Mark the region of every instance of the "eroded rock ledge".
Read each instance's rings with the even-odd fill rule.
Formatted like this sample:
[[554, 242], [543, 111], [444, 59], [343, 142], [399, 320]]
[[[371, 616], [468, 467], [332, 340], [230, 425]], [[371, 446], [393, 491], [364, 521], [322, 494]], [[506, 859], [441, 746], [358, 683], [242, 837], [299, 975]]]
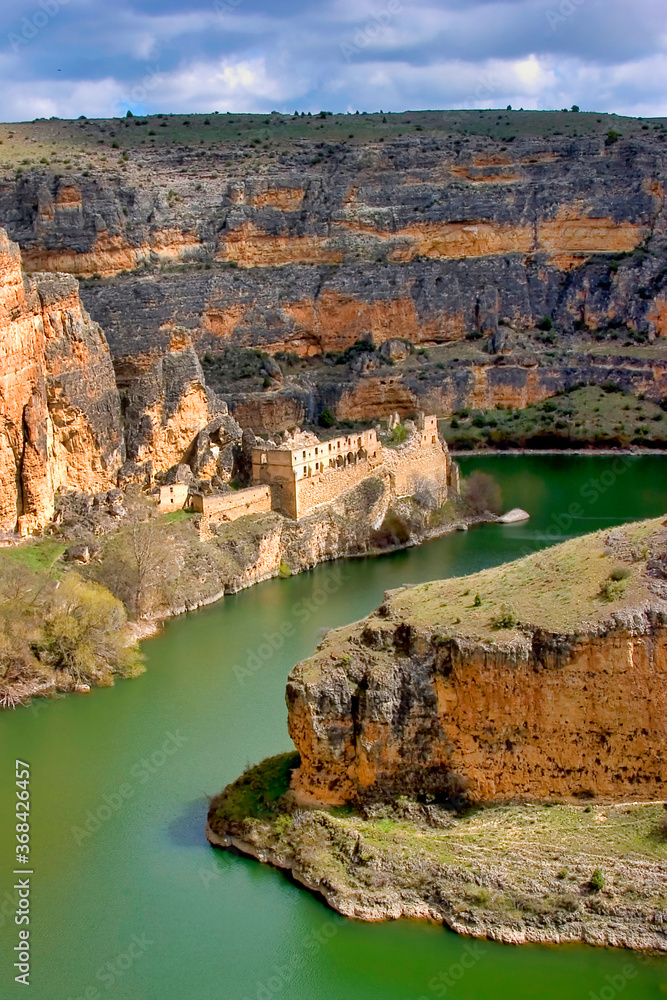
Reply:
[[662, 801], [666, 766], [663, 753], [667, 713], [667, 529], [661, 518], [586, 536], [470, 577], [403, 588], [386, 594], [382, 606], [364, 621], [329, 633], [314, 656], [296, 667], [288, 681], [289, 732], [299, 753], [269, 760], [246, 773], [211, 803], [207, 833], [211, 843], [235, 848], [292, 871], [296, 879], [320, 892], [339, 912], [369, 921], [407, 916], [438, 920], [463, 933], [515, 943], [576, 941], [667, 952], [667, 838]]

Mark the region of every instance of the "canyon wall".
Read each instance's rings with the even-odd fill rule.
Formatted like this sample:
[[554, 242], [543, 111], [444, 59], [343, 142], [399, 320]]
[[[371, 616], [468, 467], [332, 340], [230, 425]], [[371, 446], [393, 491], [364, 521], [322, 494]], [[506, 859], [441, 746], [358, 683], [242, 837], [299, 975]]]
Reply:
[[[244, 171], [243, 158], [215, 148], [134, 149], [127, 172], [59, 175], [36, 169], [0, 185], [0, 220], [21, 246], [27, 269], [51, 269], [104, 278], [83, 291], [87, 308], [106, 331], [115, 357], [147, 352], [168, 339], [170, 324], [189, 327], [202, 350], [228, 343], [307, 354], [343, 349], [364, 336], [378, 343], [399, 335], [421, 344], [461, 339], [471, 329], [491, 334], [502, 321], [526, 328], [550, 314], [562, 329], [609, 327], [621, 322], [652, 337], [667, 333], [667, 280], [664, 268], [664, 155], [660, 141], [650, 135], [607, 144], [602, 137], [520, 137], [510, 144], [477, 136], [408, 136], [377, 143], [328, 145], [301, 141], [256, 172]], [[184, 262], [192, 266], [164, 274], [165, 266]], [[148, 273], [122, 274], [144, 264]]]
[[77, 281], [67, 275], [38, 274], [24, 279], [19, 249], [0, 229], [0, 410], [2, 421], [0, 448], [0, 530], [26, 533], [42, 527], [53, 513], [54, 492], [63, 486], [91, 492], [111, 487], [124, 458], [120, 408], [111, 359], [103, 332], [89, 317], [80, 303]]
[[542, 401], [560, 391], [584, 384], [613, 385], [624, 391], [660, 402], [667, 397], [667, 357], [635, 357], [619, 354], [567, 352], [566, 357], [520, 357], [509, 355], [485, 356], [480, 353], [477, 357], [453, 359], [446, 362], [424, 362], [419, 368], [403, 369], [399, 366], [355, 374], [344, 368], [335, 368], [336, 378], [332, 379], [330, 372], [313, 372], [280, 388], [237, 392], [230, 387], [220, 392], [237, 421], [259, 433], [281, 432], [300, 425], [305, 421], [316, 421], [326, 407], [341, 421], [385, 419], [396, 413], [405, 418], [421, 411], [447, 417], [460, 408], [490, 409], [499, 405], [520, 408]]
[[[667, 587], [664, 566], [667, 532], [659, 520], [635, 537], [646, 542], [648, 556], [629, 546], [623, 531], [613, 540], [592, 536], [475, 576], [391, 592], [376, 613], [355, 625], [330, 633], [312, 658], [294, 669], [287, 686], [290, 734], [302, 759], [293, 786], [302, 801], [333, 804], [409, 796], [440, 800], [463, 798], [474, 801], [610, 799], [614, 801], [661, 799], [667, 770], [663, 751], [667, 730]], [[622, 586], [610, 606], [595, 595], [610, 547], [633, 563], [631, 593], [624, 599]], [[575, 625], [572, 608], [581, 597], [562, 594], [570, 574], [574, 591], [591, 569], [589, 612]], [[490, 629], [488, 602], [505, 589], [520, 612]], [[555, 629], [549, 620], [554, 604], [571, 627]], [[538, 597], [548, 578], [551, 606]], [[529, 608], [521, 605], [521, 587], [526, 591]], [[479, 587], [484, 598], [471, 599]]]
[[[30, 530], [47, 519], [58, 487], [94, 490], [114, 484], [121, 466], [124, 478], [149, 480], [184, 460], [224, 480], [231, 478], [240, 425], [269, 433], [318, 419], [327, 407], [340, 420], [366, 420], [425, 411], [445, 415], [460, 407], [525, 406], [579, 382], [611, 383], [659, 401], [667, 394], [667, 362], [657, 349], [616, 352], [607, 339], [633, 337], [650, 345], [667, 333], [667, 283], [662, 136], [649, 133], [609, 143], [602, 136], [496, 139], [481, 136], [395, 135], [382, 142], [324, 144], [302, 139], [251, 169], [244, 146], [136, 146], [118, 163], [55, 174], [47, 164], [0, 178], [0, 223], [21, 248], [25, 280], [15, 245], [2, 238], [3, 425], [1, 527]], [[423, 368], [370, 358], [325, 378], [309, 373], [266, 383], [263, 391], [209, 388], [199, 360], [230, 345], [317, 359], [366, 339], [378, 346], [397, 337], [419, 346], [461, 344], [461, 353]], [[554, 350], [546, 350], [534, 329], [546, 316], [552, 321]], [[593, 334], [608, 342], [595, 354], [574, 341]], [[464, 342], [479, 337], [479, 348]]]

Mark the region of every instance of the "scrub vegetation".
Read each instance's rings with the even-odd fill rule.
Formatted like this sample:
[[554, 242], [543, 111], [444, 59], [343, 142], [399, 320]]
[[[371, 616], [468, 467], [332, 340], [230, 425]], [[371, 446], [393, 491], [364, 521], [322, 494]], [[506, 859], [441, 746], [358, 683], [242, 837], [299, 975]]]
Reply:
[[625, 448], [629, 446], [667, 448], [667, 406], [633, 396], [615, 387], [582, 386], [558, 393], [542, 402], [521, 409], [500, 405], [491, 410], [460, 409], [454, 412], [451, 418], [440, 421], [440, 430], [452, 451], [487, 448], [562, 448], [603, 447]]
[[136, 150], [194, 147], [204, 152], [213, 149], [234, 164], [241, 156], [247, 166], [249, 161], [259, 164], [280, 155], [296, 142], [309, 140], [319, 145], [313, 163], [324, 162], [339, 144], [385, 142], [412, 136], [485, 136], [508, 143], [525, 136], [574, 138], [594, 135], [609, 142], [611, 133], [618, 139], [654, 134], [658, 139], [667, 139], [667, 119], [636, 119], [599, 113], [486, 109], [482, 110], [382, 112], [366, 113], [247, 114], [229, 113], [133, 115], [107, 119], [37, 119], [31, 122], [0, 124], [0, 167], [19, 169], [52, 165], [98, 171], [124, 169]]

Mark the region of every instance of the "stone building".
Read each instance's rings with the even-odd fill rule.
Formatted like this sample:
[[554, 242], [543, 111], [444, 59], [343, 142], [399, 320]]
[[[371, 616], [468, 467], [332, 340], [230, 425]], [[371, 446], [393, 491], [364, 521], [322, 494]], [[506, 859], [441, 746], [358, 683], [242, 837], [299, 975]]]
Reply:
[[399, 497], [413, 495], [422, 481], [430, 481], [437, 501], [442, 504], [447, 498], [447, 484], [451, 464], [448, 451], [438, 436], [437, 417], [420, 415], [414, 431], [401, 447], [387, 449], [378, 439], [376, 431], [372, 429], [313, 444], [278, 448], [254, 447], [252, 454], [253, 482], [270, 485], [272, 508], [296, 520], [319, 504], [329, 502], [370, 476], [389, 477], [392, 494]]
[[216, 522], [231, 521], [243, 516], [250, 514], [267, 512], [271, 510], [271, 496], [269, 487], [265, 485], [259, 485], [244, 489], [221, 494], [204, 495], [195, 493], [190, 496], [190, 505], [192, 509], [202, 514], [207, 521]]
[[172, 485], [164, 485], [160, 487], [158, 503], [158, 508], [160, 512], [167, 512], [182, 509], [186, 506], [188, 500], [189, 490], [188, 486], [184, 483], [176, 483]]

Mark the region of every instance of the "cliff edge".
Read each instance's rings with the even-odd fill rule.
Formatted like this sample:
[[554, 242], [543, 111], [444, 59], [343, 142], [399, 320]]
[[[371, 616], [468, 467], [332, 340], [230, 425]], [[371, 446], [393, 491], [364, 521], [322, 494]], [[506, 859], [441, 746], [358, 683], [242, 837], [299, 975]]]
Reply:
[[663, 795], [667, 769], [663, 752], [667, 730], [667, 528], [660, 518], [578, 538], [514, 562], [464, 578], [432, 582], [387, 593], [382, 607], [363, 621], [330, 633], [312, 658], [295, 667], [288, 681], [289, 732], [302, 759], [293, 787], [304, 800], [330, 804], [382, 800], [404, 794], [447, 799], [457, 795], [474, 802], [598, 798], [609, 801], [654, 800]]
[[667, 951], [667, 829], [663, 807], [667, 692], [667, 522], [661, 518], [598, 532], [474, 575], [390, 591], [375, 613], [350, 626], [329, 632], [314, 656], [295, 667], [287, 684], [289, 731], [298, 752], [272, 758], [247, 771], [211, 802], [206, 833], [212, 845], [235, 848], [292, 872], [296, 880], [319, 892], [339, 912], [363, 920], [381, 920], [407, 916], [440, 921], [461, 933], [513, 943], [584, 941], [591, 944]]

